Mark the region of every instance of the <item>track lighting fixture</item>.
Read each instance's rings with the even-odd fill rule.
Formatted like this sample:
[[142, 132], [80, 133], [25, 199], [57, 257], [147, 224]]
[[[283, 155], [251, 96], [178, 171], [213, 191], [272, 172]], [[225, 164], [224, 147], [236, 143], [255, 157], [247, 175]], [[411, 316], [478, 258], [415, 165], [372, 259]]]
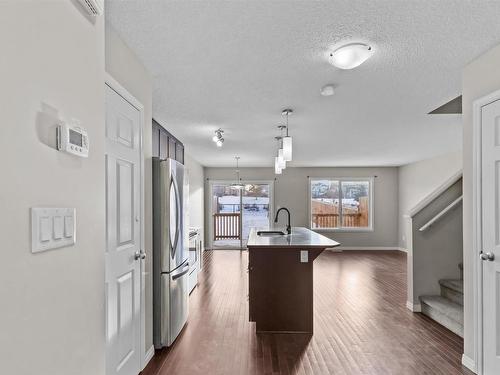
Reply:
[[212, 141], [215, 142], [218, 147], [222, 147], [222, 146], [224, 142], [223, 133], [225, 132], [220, 128], [216, 130], [214, 136], [212, 137]]

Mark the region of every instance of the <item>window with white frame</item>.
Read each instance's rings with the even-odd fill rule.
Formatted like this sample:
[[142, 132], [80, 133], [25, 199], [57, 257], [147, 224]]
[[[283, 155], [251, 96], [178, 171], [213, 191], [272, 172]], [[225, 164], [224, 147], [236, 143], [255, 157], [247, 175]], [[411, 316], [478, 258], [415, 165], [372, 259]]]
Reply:
[[310, 229], [342, 230], [372, 230], [373, 226], [373, 178], [310, 178]]

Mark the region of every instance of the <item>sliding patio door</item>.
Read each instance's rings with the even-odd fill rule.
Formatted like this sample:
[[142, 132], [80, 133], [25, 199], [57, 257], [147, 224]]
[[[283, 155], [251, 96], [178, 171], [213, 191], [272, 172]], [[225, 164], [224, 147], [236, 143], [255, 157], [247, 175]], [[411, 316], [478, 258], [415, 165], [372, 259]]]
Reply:
[[245, 249], [250, 231], [252, 227], [265, 228], [269, 227], [272, 213], [272, 202], [273, 186], [272, 182], [262, 182], [244, 181], [244, 189], [236, 189], [232, 187], [230, 182], [213, 182], [210, 184], [211, 210], [211, 222], [210, 228], [212, 249]]

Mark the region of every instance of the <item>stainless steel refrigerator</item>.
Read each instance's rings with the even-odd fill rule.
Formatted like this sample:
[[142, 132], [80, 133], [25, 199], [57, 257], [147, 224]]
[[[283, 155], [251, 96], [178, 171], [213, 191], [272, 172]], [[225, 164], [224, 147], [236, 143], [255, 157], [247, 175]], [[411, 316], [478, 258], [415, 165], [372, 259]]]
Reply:
[[189, 267], [188, 260], [189, 256], [186, 226], [184, 211], [184, 205], [187, 194], [185, 187], [184, 165], [172, 159], [161, 160], [153, 157], [153, 320], [153, 336], [155, 349], [171, 345], [179, 334], [186, 322], [188, 314], [189, 276]]

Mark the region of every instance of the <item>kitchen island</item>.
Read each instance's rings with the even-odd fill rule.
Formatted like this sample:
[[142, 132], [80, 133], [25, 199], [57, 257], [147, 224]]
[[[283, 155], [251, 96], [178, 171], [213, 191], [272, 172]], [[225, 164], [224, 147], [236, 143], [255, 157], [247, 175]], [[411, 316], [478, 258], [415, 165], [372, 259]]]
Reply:
[[313, 261], [327, 248], [333, 248], [341, 244], [306, 228], [300, 227], [293, 227], [290, 235], [268, 234], [258, 235], [258, 230], [253, 228], [250, 233], [247, 246], [249, 251], [249, 321], [256, 322], [256, 332], [303, 333], [313, 333]]

